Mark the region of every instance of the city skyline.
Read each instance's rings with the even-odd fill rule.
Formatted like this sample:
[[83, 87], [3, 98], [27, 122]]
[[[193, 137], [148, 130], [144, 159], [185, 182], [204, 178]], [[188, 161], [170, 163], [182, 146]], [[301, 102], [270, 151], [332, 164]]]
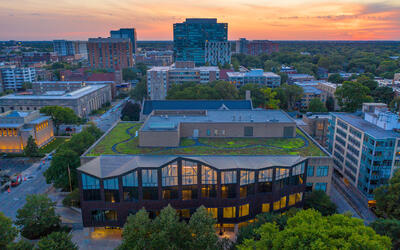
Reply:
[[215, 1], [205, 0], [201, 3], [190, 0], [183, 2], [175, 0], [164, 1], [156, 0], [151, 0], [144, 2], [133, 0], [121, 0], [117, 2], [108, 0], [95, 1], [89, 0], [83, 2], [74, 0], [63, 0], [49, 3], [44, 0], [16, 0], [0, 3], [0, 22], [5, 23], [0, 32], [0, 40], [21, 40], [86, 39], [92, 37], [107, 37], [110, 30], [132, 27], [137, 28], [138, 40], [173, 40], [173, 23], [181, 22], [188, 18], [218, 18], [218, 22], [225, 22], [229, 23], [228, 39], [233, 40], [243, 37], [250, 39], [293, 40], [400, 40], [400, 3], [394, 0], [385, 1], [373, 0], [342, 0], [334, 2], [329, 0], [318, 1], [314, 0], [302, 1], [290, 0], [278, 3], [269, 0], [249, 2], [242, 0], [229, 1], [225, 0]]

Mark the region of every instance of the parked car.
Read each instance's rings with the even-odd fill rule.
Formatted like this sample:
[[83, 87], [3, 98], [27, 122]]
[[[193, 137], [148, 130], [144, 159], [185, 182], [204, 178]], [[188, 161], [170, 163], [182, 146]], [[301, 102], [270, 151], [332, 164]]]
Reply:
[[22, 183], [22, 177], [19, 173], [18, 175], [13, 175], [15, 176], [11, 177], [11, 187], [15, 187]]

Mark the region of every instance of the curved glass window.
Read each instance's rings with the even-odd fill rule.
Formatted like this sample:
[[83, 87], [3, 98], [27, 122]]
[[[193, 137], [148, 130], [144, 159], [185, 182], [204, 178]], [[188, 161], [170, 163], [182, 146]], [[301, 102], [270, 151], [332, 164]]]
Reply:
[[236, 171], [222, 171], [221, 174], [221, 194], [222, 198], [236, 198], [236, 181], [237, 183]]
[[142, 170], [142, 186], [143, 200], [158, 200], [158, 179], [157, 170], [149, 169], [144, 169], [146, 170]]
[[290, 178], [291, 181], [290, 182], [291, 185], [299, 185], [304, 183], [304, 174], [305, 164], [304, 162], [300, 164], [299, 164], [292, 168], [292, 175]]
[[82, 180], [83, 198], [86, 201], [101, 200], [100, 187], [100, 181], [99, 179], [82, 173], [81, 176]]
[[243, 198], [248, 196], [254, 194], [255, 186], [255, 172], [253, 171], [249, 171], [244, 170], [240, 171], [240, 197]]
[[259, 193], [272, 192], [272, 186], [273, 170], [271, 167], [270, 169], [262, 170], [258, 172], [258, 191]]
[[104, 189], [105, 199], [106, 202], [113, 202], [111, 203], [119, 202], [119, 185], [118, 178], [113, 178], [111, 179], [107, 179], [103, 180]]
[[177, 161], [173, 163], [168, 165], [162, 168], [162, 198], [165, 199], [178, 199], [178, 168]]
[[289, 169], [285, 168], [276, 168], [276, 173], [275, 182], [280, 189], [288, 185], [289, 181]]
[[217, 171], [216, 171], [209, 167], [202, 165], [201, 168], [201, 175], [202, 187], [201, 194], [203, 198], [216, 198], [217, 196]]
[[132, 172], [122, 177], [123, 194], [125, 202], [126, 201], [132, 201], [137, 200], [139, 199], [138, 194], [138, 176], [137, 171]]
[[198, 195], [197, 180], [198, 178], [197, 163], [189, 161], [183, 160], [182, 163], [182, 199], [185, 200], [197, 199]]

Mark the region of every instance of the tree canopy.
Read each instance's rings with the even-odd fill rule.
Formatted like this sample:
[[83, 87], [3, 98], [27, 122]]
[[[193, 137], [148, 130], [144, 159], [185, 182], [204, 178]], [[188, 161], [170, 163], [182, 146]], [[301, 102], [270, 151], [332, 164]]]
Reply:
[[40, 237], [44, 236], [48, 234], [60, 225], [60, 220], [59, 216], [55, 212], [54, 203], [46, 195], [36, 194], [26, 196], [26, 202], [24, 206], [17, 211], [16, 219], [15, 224], [21, 228], [21, 234], [25, 237], [29, 239], [36, 239]]
[[308, 107], [308, 111], [311, 112], [327, 112], [327, 109], [324, 103], [318, 98], [315, 98], [311, 100]]
[[393, 249], [400, 249], [400, 220], [392, 219], [377, 219], [377, 220], [371, 223], [370, 225], [378, 234], [390, 237], [392, 241], [392, 245]]
[[12, 221], [1, 212], [0, 213], [0, 249], [5, 249], [6, 246], [13, 241], [18, 234], [18, 232], [16, 228], [11, 224], [13, 224]]
[[148, 94], [147, 91], [147, 85], [145, 80], [142, 80], [138, 83], [137, 83], [135, 87], [131, 90], [130, 95], [134, 100], [138, 102], [142, 102], [144, 98], [146, 98]]
[[324, 216], [335, 214], [337, 212], [337, 208], [336, 204], [331, 201], [330, 198], [324, 191], [320, 190], [316, 190], [312, 192], [305, 195], [304, 202], [304, 209], [308, 209], [310, 208], [314, 209], [319, 212]]
[[286, 227], [282, 230], [274, 223], [264, 223], [257, 231], [260, 235], [259, 240], [251, 239], [246, 239], [243, 244], [239, 245], [238, 249], [242, 250], [265, 249], [372, 249], [391, 249], [391, 243], [388, 237], [376, 234], [372, 228], [365, 226], [362, 220], [339, 214], [335, 214], [330, 216], [323, 216], [318, 212], [312, 209], [299, 211], [296, 215], [288, 219]]
[[336, 91], [335, 95], [338, 100], [338, 102], [341, 107], [343, 111], [350, 112], [354, 112], [362, 107], [362, 103], [367, 102], [372, 102], [373, 98], [369, 95], [370, 93], [370, 89], [359, 82], [349, 81], [345, 81], [342, 86], [338, 87]]
[[39, 149], [35, 141], [32, 136], [29, 136], [27, 143], [23, 150], [25, 155], [28, 157], [36, 157], [40, 156]]
[[75, 113], [73, 110], [67, 107], [57, 106], [47, 106], [40, 109], [40, 113], [43, 113], [51, 117], [58, 132], [58, 129], [61, 124], [78, 124], [80, 120], [80, 119]]
[[379, 187], [374, 190], [374, 195], [376, 202], [376, 212], [380, 215], [391, 219], [395, 219], [400, 220], [400, 208], [399, 204], [400, 190], [400, 170], [397, 170], [393, 175], [393, 176], [389, 181], [388, 185], [383, 185]]
[[78, 246], [74, 243], [71, 241], [72, 236], [65, 232], [53, 232], [40, 240], [37, 245], [37, 249], [40, 250], [46, 250], [50, 249], [55, 250], [77, 250]]

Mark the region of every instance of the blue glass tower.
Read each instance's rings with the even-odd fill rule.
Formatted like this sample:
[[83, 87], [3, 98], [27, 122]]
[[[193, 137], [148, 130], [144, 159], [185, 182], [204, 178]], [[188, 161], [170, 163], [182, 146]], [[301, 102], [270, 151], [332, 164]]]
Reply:
[[187, 18], [185, 22], [181, 23], [175, 23], [173, 27], [174, 35], [174, 55], [175, 61], [194, 61], [198, 65], [204, 65], [206, 62], [206, 42], [227, 42], [228, 23], [218, 23], [216, 18], [205, 19], [191, 18]]
[[136, 42], [137, 38], [136, 35], [136, 30], [133, 28], [121, 28], [121, 29], [113, 31], [110, 31], [110, 37], [113, 38], [128, 38], [131, 40], [132, 48], [133, 53], [135, 53], [137, 49]]

